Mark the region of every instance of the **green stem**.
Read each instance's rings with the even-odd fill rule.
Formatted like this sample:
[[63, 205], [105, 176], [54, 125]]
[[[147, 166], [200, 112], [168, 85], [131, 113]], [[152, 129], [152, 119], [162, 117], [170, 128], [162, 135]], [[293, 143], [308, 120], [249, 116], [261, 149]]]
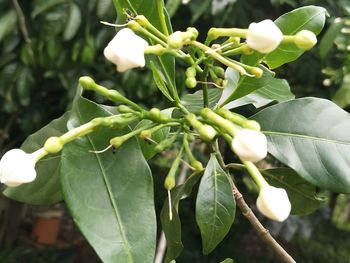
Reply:
[[160, 19], [161, 24], [163, 32], [164, 32], [164, 34], [168, 36], [169, 34], [168, 29], [166, 23], [164, 12], [164, 4], [163, 0], [157, 0], [157, 3], [158, 15]]
[[251, 176], [254, 180], [257, 185], [258, 185], [259, 189], [261, 189], [264, 187], [269, 185], [265, 179], [261, 174], [258, 168], [251, 162], [246, 161], [242, 161], [242, 162]]
[[247, 29], [231, 28], [211, 28], [208, 32], [207, 38], [205, 42], [206, 45], [208, 45], [214, 40], [220, 37], [224, 37], [222, 36], [229, 37], [239, 37], [246, 38], [248, 31]]
[[207, 79], [208, 73], [208, 69], [209, 69], [207, 65], [206, 65], [203, 72], [202, 77], [202, 78], [204, 82], [202, 85], [203, 97], [203, 107], [205, 108], [209, 107], [208, 89]]
[[190, 44], [201, 49], [203, 51], [209, 56], [217, 60], [223, 64], [237, 71], [242, 75], [246, 75], [247, 73], [245, 69], [241, 66], [234, 63], [233, 63], [212, 49], [205, 45], [197, 41], [191, 41]]

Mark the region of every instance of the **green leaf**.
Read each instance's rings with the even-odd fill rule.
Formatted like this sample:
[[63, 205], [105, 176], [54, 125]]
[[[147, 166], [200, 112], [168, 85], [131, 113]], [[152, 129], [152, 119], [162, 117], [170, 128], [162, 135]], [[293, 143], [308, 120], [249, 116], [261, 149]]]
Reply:
[[78, 31], [81, 24], [81, 13], [79, 8], [75, 3], [71, 2], [70, 5], [69, 16], [66, 25], [63, 35], [64, 40], [68, 41], [72, 39], [76, 34]]
[[181, 0], [168, 0], [166, 3], [166, 8], [168, 12], [170, 18], [174, 16], [176, 13], [176, 12], [180, 6], [181, 4]]
[[13, 10], [11, 10], [1, 15], [0, 22], [0, 42], [10, 33], [14, 31], [17, 21], [17, 15], [15, 11]]
[[[191, 112], [199, 112], [203, 107], [203, 92], [204, 91], [200, 90], [192, 94], [188, 94], [186, 95], [181, 99], [181, 103]], [[221, 96], [222, 90], [216, 88], [214, 89], [209, 89], [208, 91], [209, 105], [210, 108], [214, 108], [217, 104]]]
[[317, 195], [315, 186], [309, 183], [299, 176], [294, 170], [287, 168], [278, 168], [274, 169], [270, 169], [261, 171], [269, 183], [274, 186], [283, 188], [287, 191], [290, 201], [292, 205], [292, 209], [291, 213], [298, 215], [306, 215], [313, 212], [319, 208], [326, 205], [327, 198], [323, 197]]
[[169, 92], [164, 79], [164, 75], [163, 77], [162, 74], [155, 65], [154, 61], [151, 60], [150, 62], [151, 70], [152, 68], [153, 78], [155, 83], [158, 88], [163, 94], [163, 95], [171, 101], [173, 102], [174, 100]]
[[[255, 104], [257, 106], [263, 106], [275, 100], [279, 102], [290, 100], [296, 97], [291, 93], [289, 85], [287, 81], [283, 79], [279, 79], [274, 77], [274, 73], [262, 66], [260, 66], [264, 72], [263, 76], [260, 78], [254, 78], [245, 76], [241, 77], [237, 85], [234, 81], [228, 83], [227, 92], [231, 91], [231, 95], [226, 99], [226, 103], [225, 108], [229, 109], [251, 103]], [[233, 85], [229, 84], [233, 82]], [[241, 98], [241, 100], [237, 100]]]
[[233, 259], [228, 258], [223, 261], [220, 263], [234, 263]]
[[[36, 166], [37, 178], [31, 183], [25, 184], [12, 188], [8, 187], [4, 192], [6, 196], [17, 201], [37, 205], [47, 205], [56, 203], [62, 200], [62, 196], [59, 175], [59, 169], [61, 161], [61, 154], [49, 155], [37, 162]], [[27, 152], [32, 152], [41, 148], [47, 139], [52, 136], [59, 136], [67, 131], [67, 122], [69, 118], [69, 111], [59, 118], [53, 121], [38, 131], [27, 138], [22, 145], [21, 149]]]
[[320, 43], [319, 47], [320, 53], [320, 57], [323, 59], [325, 59], [329, 53], [330, 50], [334, 43], [334, 41], [340, 32], [344, 25], [344, 21], [340, 19], [341, 20], [335, 20], [324, 35]]
[[[118, 23], [124, 23], [127, 19], [125, 12], [126, 11], [132, 12], [136, 14], [141, 14], [145, 16], [150, 22], [154, 26], [159, 30], [162, 31], [161, 21], [159, 15], [157, 7], [157, 0], [132, 0], [134, 1], [126, 0], [113, 0], [113, 2], [117, 11]], [[154, 63], [156, 63], [157, 67], [161, 70], [166, 82], [168, 87], [176, 87], [175, 78], [175, 62], [174, 57], [167, 54], [160, 56], [148, 56], [148, 59]], [[172, 28], [168, 14], [165, 8], [163, 10], [165, 17], [167, 26], [169, 33], [172, 33]]]
[[[281, 16], [276, 20], [274, 22], [280, 29], [284, 35], [293, 35], [302, 30], [309, 30], [313, 32], [317, 35], [320, 33], [324, 26], [327, 12], [323, 7], [313, 6], [306, 6], [294, 10], [285, 14]], [[278, 67], [286, 63], [291, 62], [295, 60], [304, 53], [304, 50], [299, 49], [295, 44], [284, 44], [282, 43], [277, 49], [270, 53], [266, 55], [255, 52], [251, 55], [246, 55], [242, 56], [242, 61], [248, 64], [253, 65], [257, 64], [260, 60], [264, 61], [268, 66], [269, 68], [273, 69]]]
[[341, 86], [336, 92], [333, 97], [332, 99], [339, 107], [344, 108], [349, 105], [350, 105], [350, 74], [348, 74], [344, 76], [342, 85]]
[[[135, 138], [128, 141], [115, 151], [115, 155], [111, 150], [100, 154], [88, 152], [99, 150], [106, 147], [109, 143], [109, 139], [117, 135], [125, 134], [129, 130], [113, 131], [109, 129], [103, 129], [67, 144], [62, 151], [61, 182], [65, 201], [77, 225], [104, 263], [127, 262], [142, 262], [149, 263], [153, 262], [156, 240], [156, 221], [153, 197], [153, 185], [151, 173]], [[95, 117], [109, 116], [110, 114], [98, 105], [79, 96], [74, 102], [70, 126], [75, 127], [89, 121]]]
[[229, 231], [234, 220], [235, 214], [235, 200], [232, 191], [231, 185], [227, 176], [220, 166], [214, 154], [212, 154], [206, 168], [199, 187], [196, 203], [196, 220], [201, 232], [203, 247], [203, 253], [208, 254], [220, 243]]
[[322, 188], [337, 192], [350, 193], [350, 137], [349, 133], [350, 127], [350, 118], [349, 114], [330, 101], [316, 98], [302, 98], [274, 105], [264, 109], [252, 117], [261, 124], [262, 130], [268, 138], [268, 151], [279, 160], [293, 169], [302, 177], [307, 181]]
[[57, 5], [59, 5], [67, 2], [67, 0], [44, 0], [46, 1], [41, 1], [37, 4], [36, 4], [34, 9], [31, 14], [32, 18], [34, 18], [44, 12], [45, 12], [54, 7]]
[[161, 221], [163, 230], [167, 241], [167, 251], [165, 259], [165, 262], [168, 262], [178, 257], [180, 254], [183, 248], [181, 237], [181, 224], [178, 211], [179, 207], [179, 202], [184, 199], [190, 196], [194, 185], [198, 182], [202, 175], [201, 171], [200, 173], [193, 173], [185, 182], [185, 183], [175, 187], [171, 192], [171, 204], [173, 216], [172, 220], [170, 220], [169, 215], [169, 202], [167, 198], [164, 203], [160, 216]]
[[97, 3], [97, 16], [100, 18], [104, 18], [104, 17], [110, 9], [111, 7], [112, 9], [112, 0], [99, 0]]
[[[284, 35], [293, 35], [302, 30], [309, 30], [313, 32], [317, 35], [320, 33], [324, 26], [327, 12], [323, 7], [313, 6], [306, 6], [294, 10], [281, 16], [275, 21], [276, 25], [280, 28]], [[291, 62], [295, 60], [305, 52], [300, 49], [294, 44], [284, 44], [282, 43], [277, 49], [270, 53], [265, 56], [264, 60], [271, 69], [276, 68], [286, 63]]]

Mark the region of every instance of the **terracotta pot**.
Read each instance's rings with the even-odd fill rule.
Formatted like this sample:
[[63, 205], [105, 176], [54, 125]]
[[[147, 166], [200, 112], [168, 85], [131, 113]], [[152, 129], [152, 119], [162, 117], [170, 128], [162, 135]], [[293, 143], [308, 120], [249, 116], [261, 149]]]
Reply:
[[45, 211], [47, 212], [40, 213], [37, 215], [32, 232], [32, 238], [38, 243], [46, 245], [53, 245], [56, 243], [58, 235], [62, 217], [62, 212], [60, 211]]

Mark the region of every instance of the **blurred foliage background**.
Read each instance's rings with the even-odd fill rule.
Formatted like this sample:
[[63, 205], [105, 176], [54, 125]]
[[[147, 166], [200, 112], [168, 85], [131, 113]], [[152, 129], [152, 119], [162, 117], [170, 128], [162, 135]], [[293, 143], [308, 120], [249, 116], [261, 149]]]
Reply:
[[[36, 0], [30, 1], [10, 0], [0, 0], [0, 155], [11, 148], [18, 147], [26, 137], [53, 119], [63, 114], [75, 93], [78, 80], [81, 75], [89, 75], [107, 87], [118, 89], [131, 99], [147, 107], [156, 106], [162, 108], [169, 106], [154, 85], [150, 71], [146, 69], [132, 70], [124, 74], [118, 74], [113, 66], [104, 59], [103, 49], [115, 33], [113, 28], [100, 24], [100, 20], [114, 22], [116, 14], [111, 0]], [[182, 30], [189, 26], [197, 27], [203, 39], [209, 27], [247, 27], [250, 22], [276, 18], [282, 14], [303, 5], [319, 5], [325, 7], [330, 15], [325, 29], [319, 37], [319, 45], [296, 61], [278, 69], [277, 75], [288, 80], [296, 97], [313, 96], [331, 99], [341, 107], [349, 111], [350, 99], [350, 0], [272, 0], [268, 1], [252, 0], [193, 0], [186, 4], [179, 0], [168, 0], [166, 4], [173, 23], [174, 30]], [[307, 217], [292, 217], [283, 223], [264, 222], [298, 262], [346, 263], [350, 261], [350, 204], [348, 196], [330, 194], [329, 205]], [[78, 243], [65, 239], [71, 246], [38, 247], [28, 240], [33, 222], [26, 219], [35, 208], [18, 204], [2, 197], [0, 201], [0, 262], [100, 262], [78, 234], [73, 237]], [[230, 256], [240, 263], [276, 262], [242, 216], [238, 214], [231, 232], [220, 246], [208, 256], [202, 256], [200, 235], [193, 215], [195, 200], [191, 198], [182, 204], [181, 213], [185, 249], [177, 262], [218, 262]], [[165, 195], [162, 189], [162, 176], [168, 164], [161, 155], [151, 162], [155, 180], [157, 211], [161, 208]], [[181, 69], [177, 74], [177, 82], [180, 89], [184, 89], [184, 77]], [[238, 182], [243, 193], [251, 190], [243, 180]], [[249, 114], [252, 105], [239, 110]], [[67, 225], [74, 227], [67, 214]], [[89, 255], [82, 261], [82, 254]], [[102, 102], [100, 97], [94, 97], [97, 101]]]

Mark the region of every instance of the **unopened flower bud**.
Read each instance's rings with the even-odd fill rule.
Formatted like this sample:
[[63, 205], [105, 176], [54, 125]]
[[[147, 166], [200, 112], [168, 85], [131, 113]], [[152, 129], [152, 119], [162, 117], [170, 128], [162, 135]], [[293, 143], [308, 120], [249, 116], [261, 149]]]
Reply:
[[295, 35], [294, 42], [299, 48], [304, 50], [308, 50], [315, 46], [317, 42], [317, 40], [316, 36], [312, 31], [306, 30], [302, 30]]
[[197, 131], [199, 135], [202, 140], [207, 141], [209, 142], [213, 140], [217, 134], [216, 130], [211, 126], [206, 124], [204, 124], [199, 127], [198, 127]]
[[175, 187], [175, 180], [174, 176], [167, 176], [164, 182], [164, 186], [166, 190], [170, 190]]
[[197, 160], [193, 160], [190, 164], [192, 168], [193, 166], [194, 171], [200, 172], [201, 171], [204, 169], [202, 164], [201, 162]]
[[48, 153], [53, 154], [57, 153], [62, 150], [63, 146], [62, 140], [58, 137], [51, 137], [47, 139], [44, 145], [44, 148]]
[[264, 215], [270, 219], [278, 221], [284, 221], [289, 215], [291, 211], [291, 204], [288, 197], [286, 190], [282, 188], [278, 188], [268, 185], [266, 185], [261, 189], [258, 197], [256, 203], [258, 210]]
[[144, 140], [151, 138], [152, 134], [150, 130], [144, 130], [140, 132], [139, 137]]
[[261, 78], [263, 74], [263, 70], [262, 69], [257, 67], [253, 67], [250, 72], [252, 74], [257, 78]]
[[196, 69], [193, 67], [188, 67], [186, 70], [185, 75], [188, 77], [195, 77], [196, 75]]
[[124, 28], [117, 33], [104, 50], [104, 54], [106, 58], [117, 66], [117, 71], [122, 72], [132, 68], [141, 67], [145, 67], [145, 61], [144, 54], [145, 50], [148, 46], [148, 43], [142, 38], [136, 35], [132, 30], [128, 28]]
[[231, 144], [232, 149], [242, 161], [246, 161], [255, 162], [259, 161], [265, 158], [267, 154], [267, 140], [265, 135], [261, 132], [249, 129], [240, 129], [237, 133], [232, 141], [232, 146]]
[[188, 88], [195, 88], [197, 84], [197, 80], [193, 77], [188, 77], [187, 79], [186, 77], [185, 83]]
[[262, 21], [258, 23], [251, 23], [249, 26], [246, 41], [249, 47], [261, 53], [269, 53], [276, 49], [279, 45], [283, 38], [283, 35], [279, 28], [276, 26], [272, 20], [267, 19]]
[[87, 90], [93, 90], [96, 84], [94, 80], [90, 77], [88, 76], [84, 76], [79, 78], [79, 82], [82, 87]]
[[110, 140], [110, 144], [115, 148], [118, 148], [124, 143], [125, 139], [121, 136], [119, 137], [115, 137]]
[[168, 37], [167, 42], [168, 46], [173, 49], [180, 49], [182, 48], [184, 43], [183, 42], [182, 32], [181, 31], [177, 31], [173, 33]]
[[36, 163], [36, 156], [33, 154], [29, 154], [20, 149], [12, 149], [4, 154], [0, 161], [0, 182], [6, 184], [7, 186], [14, 187], [19, 185], [23, 183], [28, 183], [34, 181], [36, 177], [35, 165]]
[[248, 120], [244, 122], [242, 126], [244, 128], [253, 129], [251, 130], [259, 131], [261, 130], [261, 126], [260, 125], [257, 121], [253, 120]]

